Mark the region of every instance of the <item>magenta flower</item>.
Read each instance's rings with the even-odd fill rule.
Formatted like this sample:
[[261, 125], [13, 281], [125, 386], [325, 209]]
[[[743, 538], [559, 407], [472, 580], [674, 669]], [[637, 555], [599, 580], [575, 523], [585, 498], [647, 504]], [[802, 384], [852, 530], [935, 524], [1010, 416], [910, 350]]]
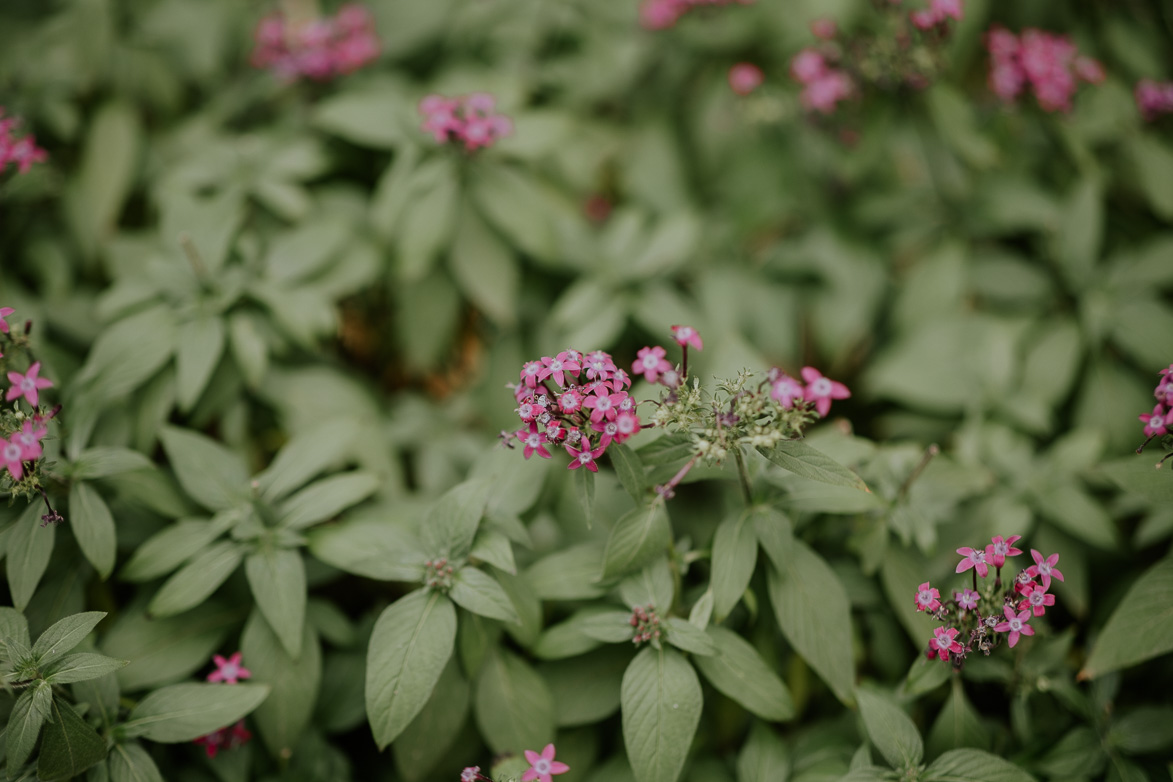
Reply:
[[988, 575], [988, 565], [985, 558], [985, 552], [980, 549], [975, 549], [968, 547], [963, 547], [956, 550], [956, 552], [964, 557], [961, 562], [957, 565], [955, 572], [961, 573], [972, 568], [976, 569], [977, 575], [984, 578]]
[[737, 94], [743, 96], [748, 95], [758, 88], [764, 81], [763, 71], [756, 65], [749, 63], [738, 63], [730, 68], [728, 75], [728, 81], [732, 90]]
[[1173, 376], [1165, 375], [1154, 390], [1154, 396], [1162, 403], [1173, 409]]
[[961, 609], [971, 611], [976, 609], [978, 601], [980, 597], [979, 593], [969, 588], [965, 588], [960, 592], [955, 592], [955, 599]]
[[461, 782], [476, 782], [480, 777], [480, 766], [474, 766], [472, 767], [466, 767], [461, 773]]
[[14, 441], [10, 440], [0, 440], [0, 462], [9, 472], [14, 480], [19, 481], [23, 476], [22, 449], [21, 445]]
[[1134, 88], [1134, 100], [1145, 121], [1151, 122], [1157, 119], [1160, 115], [1173, 112], [1173, 82], [1160, 83], [1148, 78], [1139, 81]]
[[616, 367], [611, 356], [603, 351], [599, 350], [586, 355], [584, 365], [586, 377], [591, 380], [601, 381], [605, 381], [609, 379], [615, 371]]
[[827, 66], [823, 56], [819, 51], [813, 48], [807, 48], [802, 50], [792, 58], [790, 65], [790, 73], [793, 79], [806, 85], [824, 75], [827, 71]]
[[1005, 606], [1004, 611], [1005, 621], [996, 625], [994, 629], [998, 632], [1009, 632], [1009, 647], [1013, 648], [1016, 644], [1020, 634], [1029, 636], [1034, 634], [1034, 629], [1027, 624], [1031, 611], [1025, 610], [1016, 614], [1011, 606]]
[[582, 403], [583, 407], [591, 410], [590, 421], [596, 424], [605, 419], [614, 420], [618, 413], [618, 406], [628, 395], [624, 392], [609, 393], [610, 389], [605, 384], [601, 384], [594, 389], [594, 393], [586, 397]]
[[380, 51], [380, 43], [375, 30], [374, 18], [368, 10], [356, 4], [343, 5], [334, 17], [322, 17], [292, 24], [279, 12], [265, 17], [259, 22], [254, 34], [255, 47], [250, 58], [253, 67], [269, 69], [282, 80], [291, 82], [303, 77], [323, 81], [349, 73], [377, 59]]
[[852, 396], [846, 386], [841, 383], [825, 378], [817, 369], [808, 366], [803, 368], [802, 375], [806, 383], [805, 396], [806, 401], [814, 402], [817, 411], [820, 417], [825, 417], [829, 411], [833, 399], [845, 399]]
[[605, 451], [605, 446], [601, 446], [593, 450], [590, 449], [590, 443], [588, 438], [584, 436], [581, 440], [581, 449], [568, 442], [564, 447], [572, 458], [567, 468], [572, 470], [584, 467], [592, 472], [598, 472], [598, 467], [596, 461]]
[[772, 385], [770, 396], [785, 409], [792, 409], [795, 401], [805, 399], [805, 389], [799, 381], [781, 372]]
[[1044, 615], [1046, 607], [1055, 605], [1055, 596], [1047, 592], [1048, 588], [1032, 582], [1024, 585], [1021, 593], [1025, 599], [1020, 602], [1018, 606], [1020, 610], [1031, 609], [1036, 617]]
[[573, 358], [564, 351], [553, 357], [545, 357], [541, 359], [543, 367], [539, 374], [539, 380], [544, 380], [551, 375], [560, 388], [566, 385], [565, 378], [566, 374], [578, 375], [581, 367], [577, 359], [577, 355]]
[[204, 736], [194, 739], [193, 743], [204, 746], [208, 758], [215, 758], [220, 749], [234, 749], [244, 745], [252, 738], [252, 734], [245, 727], [242, 719], [232, 727], [227, 726]]
[[1025, 572], [1032, 578], [1039, 577], [1042, 581], [1043, 588], [1048, 590], [1052, 577], [1064, 582], [1063, 574], [1055, 567], [1059, 558], [1059, 554], [1055, 553], [1044, 559], [1037, 550], [1031, 549], [1031, 554], [1036, 564], [1027, 568]]
[[959, 631], [955, 628], [935, 628], [934, 636], [929, 642], [930, 649], [927, 656], [931, 659], [935, 655], [944, 661], [948, 661], [950, 653], [963, 653], [963, 647], [955, 639]]
[[38, 377], [41, 362], [34, 362], [24, 376], [17, 372], [10, 372], [6, 375], [13, 386], [7, 391], [6, 400], [10, 402], [20, 397], [24, 396], [33, 407], [37, 407], [39, 390], [53, 386], [52, 381]]
[[535, 389], [539, 380], [539, 376], [544, 367], [540, 361], [529, 361], [524, 364], [519, 377], [528, 388]]
[[655, 383], [659, 375], [673, 367], [665, 358], [666, 352], [663, 347], [657, 346], [653, 347], [645, 347], [637, 352], [637, 359], [633, 364], [633, 374], [642, 375], [649, 382]]
[[555, 744], [550, 743], [539, 753], [529, 750], [524, 751], [526, 761], [531, 764], [531, 768], [524, 773], [521, 778], [522, 782], [531, 782], [535, 780], [542, 782], [552, 782], [552, 776], [566, 773], [569, 769], [569, 765], [555, 760]]
[[6, 307], [0, 307], [0, 332], [9, 333], [9, 325], [6, 321], [7, 317], [15, 312], [14, 308]]
[[612, 389], [619, 392], [625, 388], [630, 388], [632, 382], [631, 378], [626, 371], [620, 368], [615, 370], [609, 382]]
[[616, 437], [618, 433], [618, 426], [615, 420], [606, 420], [591, 425], [591, 429], [602, 434], [599, 443], [599, 448], [606, 448]]
[[1159, 402], [1153, 409], [1152, 414], [1142, 414], [1138, 416], [1139, 420], [1145, 423], [1144, 432], [1146, 437], [1162, 436], [1168, 433], [1169, 428], [1173, 428], [1173, 409], [1167, 413]]
[[703, 342], [699, 334], [693, 327], [684, 325], [671, 326], [671, 333], [678, 344], [682, 346], [688, 345], [699, 351], [703, 350]]
[[47, 427], [35, 428], [33, 422], [26, 420], [22, 425], [22, 429], [12, 435], [11, 441], [21, 447], [21, 460], [37, 460], [42, 454], [41, 439], [47, 434]]
[[827, 18], [821, 18], [812, 21], [809, 26], [812, 34], [821, 39], [826, 40], [831, 40], [837, 35], [837, 26], [834, 20]]
[[916, 606], [918, 611], [935, 611], [941, 606], [939, 590], [935, 588], [931, 588], [929, 582], [923, 582], [918, 588], [916, 599]]
[[453, 139], [463, 141], [467, 150], [471, 151], [479, 148], [491, 146], [496, 140], [511, 133], [513, 129], [512, 121], [504, 115], [495, 113], [495, 98], [487, 93], [475, 93], [466, 97], [448, 98], [438, 95], [429, 95], [422, 100], [418, 107], [424, 118], [421, 129], [431, 134], [437, 143], [447, 143]]
[[242, 653], [238, 651], [226, 659], [218, 655], [214, 655], [213, 660], [218, 669], [206, 677], [208, 682], [221, 682], [229, 684], [236, 684], [238, 680], [251, 678], [251, 672], [241, 665]]
[[615, 441], [622, 443], [639, 432], [641, 428], [639, 418], [634, 412], [624, 411], [618, 414], [615, 420], [616, 430]]
[[920, 29], [925, 30], [944, 24], [949, 17], [959, 21], [963, 18], [962, 0], [930, 0], [929, 8], [912, 12], [910, 18], [913, 24]]
[[524, 445], [524, 458], [528, 460], [536, 451], [541, 458], [551, 458], [551, 455], [545, 447], [545, 443], [547, 442], [546, 435], [538, 431], [536, 423], [531, 423], [529, 429], [520, 429], [514, 434]]
[[992, 543], [986, 546], [985, 553], [987, 561], [999, 568], [1004, 567], [1006, 557], [1021, 555], [1022, 551], [1013, 547], [1014, 543], [1022, 537], [1020, 536], [1013, 536], [1005, 539], [1001, 536], [996, 536], [992, 538]]

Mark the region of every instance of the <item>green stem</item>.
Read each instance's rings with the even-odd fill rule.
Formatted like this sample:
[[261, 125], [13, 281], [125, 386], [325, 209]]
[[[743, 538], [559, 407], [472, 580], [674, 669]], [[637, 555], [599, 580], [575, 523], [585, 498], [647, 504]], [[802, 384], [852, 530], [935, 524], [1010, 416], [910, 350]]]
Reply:
[[753, 506], [753, 500], [751, 486], [746, 463], [743, 455], [740, 446], [736, 446], [735, 454], [743, 497], [747, 507]]

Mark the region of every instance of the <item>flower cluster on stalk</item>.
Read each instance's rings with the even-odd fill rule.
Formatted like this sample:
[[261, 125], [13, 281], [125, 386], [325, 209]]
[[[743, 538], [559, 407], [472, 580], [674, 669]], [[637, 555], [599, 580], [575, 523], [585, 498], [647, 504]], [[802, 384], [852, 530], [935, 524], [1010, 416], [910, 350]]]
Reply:
[[255, 45], [251, 60], [254, 67], [269, 69], [281, 79], [291, 82], [303, 77], [318, 81], [325, 81], [354, 71], [375, 60], [381, 51], [371, 12], [363, 6], [351, 3], [341, 7], [335, 16], [298, 20], [289, 19], [279, 11], [269, 15], [259, 22], [254, 35]]
[[1136, 450], [1140, 453], [1154, 438], [1161, 438], [1166, 454], [1158, 463], [1158, 468], [1173, 455], [1173, 363], [1160, 371], [1159, 380], [1153, 392], [1157, 402], [1152, 411], [1138, 416], [1144, 427], [1145, 442]]
[[1034, 95], [1041, 109], [1048, 112], [1067, 111], [1071, 110], [1071, 102], [1080, 82], [1098, 84], [1105, 79], [1104, 67], [1096, 60], [1079, 54], [1075, 45], [1068, 37], [1033, 28], [1026, 29], [1018, 36], [1002, 27], [996, 25], [987, 32], [985, 42], [991, 58], [989, 81], [990, 89], [1005, 102], [1012, 102], [1028, 88]]
[[[1052, 579], [1065, 580], [1057, 567], [1058, 553], [1045, 557], [1035, 549], [1030, 551], [1034, 564], [1021, 570], [1013, 579], [1003, 582], [1002, 571], [1008, 559], [1024, 553], [1015, 545], [1021, 536], [1010, 537], [996, 536], [983, 548], [962, 547], [956, 550], [963, 557], [954, 570], [958, 574], [971, 571], [972, 586], [953, 592], [953, 598], [943, 601], [938, 589], [925, 582], [918, 586], [914, 600], [917, 610], [926, 612], [945, 625], [935, 629], [926, 649], [927, 658], [953, 662], [954, 668], [960, 668], [968, 654], [976, 650], [988, 655], [1000, 642], [1001, 634], [1006, 634], [1007, 645], [1013, 649], [1021, 635], [1034, 635], [1031, 619], [1043, 616], [1047, 609], [1055, 605], [1055, 596], [1049, 593]], [[993, 580], [989, 580], [991, 568], [994, 572]]]
[[32, 134], [19, 136], [14, 133], [22, 122], [18, 117], [5, 117], [4, 107], [0, 105], [0, 174], [4, 173], [9, 164], [14, 165], [20, 175], [26, 174], [34, 163], [40, 163], [47, 159], [47, 153], [36, 145], [35, 138]]
[[507, 116], [497, 113], [495, 97], [486, 93], [474, 93], [467, 96], [451, 98], [433, 94], [422, 99], [418, 107], [420, 113], [424, 118], [421, 129], [432, 135], [438, 144], [445, 144], [451, 141], [462, 141], [468, 151], [491, 146], [499, 139], [510, 134], [513, 128], [512, 122]]

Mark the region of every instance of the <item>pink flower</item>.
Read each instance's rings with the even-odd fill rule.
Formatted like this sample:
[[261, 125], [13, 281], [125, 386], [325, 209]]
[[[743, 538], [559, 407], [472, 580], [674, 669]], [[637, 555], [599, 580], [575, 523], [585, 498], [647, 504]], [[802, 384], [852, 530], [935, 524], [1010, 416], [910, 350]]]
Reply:
[[985, 578], [988, 573], [988, 565], [985, 558], [985, 552], [980, 549], [975, 549], [968, 547], [963, 547], [956, 550], [956, 553], [963, 555], [963, 559], [957, 566], [955, 572], [961, 573], [972, 568], [976, 570], [978, 576]]
[[931, 588], [929, 582], [923, 582], [918, 588], [916, 599], [916, 607], [918, 611], [935, 611], [941, 606], [939, 590], [935, 588]]
[[593, 473], [598, 471], [596, 460], [604, 453], [606, 446], [601, 446], [593, 450], [590, 449], [589, 439], [585, 436], [580, 439], [582, 447], [578, 448], [568, 442], [564, 447], [573, 459], [569, 464], [568, 469], [572, 470], [584, 467]]
[[1163, 378], [1158, 384], [1154, 390], [1154, 395], [1159, 401], [1173, 408], [1173, 376], [1163, 376]]
[[524, 458], [528, 460], [535, 452], [542, 458], [551, 458], [551, 453], [544, 447], [547, 440], [546, 435], [538, 431], [536, 423], [531, 423], [528, 429], [520, 429], [514, 434], [524, 445]]
[[[14, 313], [15, 309], [8, 307], [0, 307], [0, 331], [6, 334], [9, 333], [9, 324], [5, 321], [6, 317]], [[0, 161], [0, 166], [2, 166], [2, 161]]]
[[461, 782], [476, 782], [480, 777], [480, 766], [475, 766], [473, 767], [466, 767], [461, 774]]
[[813, 48], [805, 48], [793, 57], [790, 64], [790, 75], [797, 81], [804, 84], [808, 84], [827, 73], [827, 66], [823, 56], [819, 51]]
[[1044, 615], [1045, 608], [1055, 604], [1055, 596], [1047, 592], [1048, 588], [1031, 582], [1023, 586], [1021, 593], [1025, 599], [1020, 602], [1018, 608], [1022, 610], [1031, 609], [1035, 617]]
[[21, 445], [11, 440], [0, 440], [0, 462], [9, 472], [14, 480], [19, 481], [23, 478], [22, 450]]
[[1144, 119], [1150, 122], [1156, 120], [1160, 115], [1173, 112], [1173, 82], [1159, 83], [1151, 79], [1141, 79], [1134, 89], [1134, 99]]
[[935, 628], [934, 636], [929, 642], [930, 649], [927, 656], [931, 659], [935, 655], [944, 661], [948, 661], [950, 653], [961, 653], [965, 650], [955, 639], [959, 631], [955, 628]]
[[11, 441], [21, 447], [21, 459], [28, 461], [39, 459], [42, 454], [41, 440], [47, 433], [47, 427], [35, 428], [33, 422], [26, 420], [22, 425], [22, 429], [12, 435]]
[[6, 395], [6, 401], [10, 402], [22, 396], [35, 408], [39, 402], [39, 390], [53, 386], [52, 381], [38, 377], [41, 362], [35, 362], [24, 375], [17, 372], [9, 372], [7, 376], [12, 385]]
[[821, 18], [815, 20], [810, 23], [810, 29], [813, 35], [824, 40], [830, 40], [834, 38], [837, 32], [837, 26], [834, 20], [827, 18]]
[[763, 83], [764, 77], [762, 70], [758, 66], [748, 63], [740, 63], [732, 66], [728, 74], [728, 80], [731, 88], [736, 94], [744, 96], [750, 94]]
[[632, 381], [630, 377], [624, 369], [616, 369], [610, 380], [610, 387], [616, 391], [620, 391], [626, 388], [630, 389]]
[[960, 592], [955, 592], [955, 599], [962, 610], [975, 610], [980, 597], [979, 593], [969, 588], [965, 588]]
[[805, 389], [799, 381], [783, 373], [779, 373], [772, 385], [770, 396], [785, 409], [792, 409], [794, 402], [805, 398]]
[[585, 374], [588, 379], [602, 381], [609, 379], [616, 368], [611, 356], [600, 350], [588, 354], [585, 358]]
[[245, 727], [242, 719], [236, 725], [222, 728], [210, 734], [194, 739], [192, 743], [205, 746], [207, 757], [214, 758], [220, 749], [234, 749], [244, 745], [252, 738], [252, 735]]
[[576, 412], [582, 408], [583, 398], [581, 394], [575, 389], [569, 389], [560, 395], [558, 399], [559, 410], [565, 414], [570, 414]]
[[627, 396], [626, 392], [609, 393], [610, 389], [601, 384], [594, 389], [594, 394], [586, 397], [582, 404], [584, 408], [592, 410], [590, 417], [591, 423], [598, 423], [605, 419], [614, 420], [618, 414], [618, 408], [623, 399]]
[[[13, 130], [20, 124], [20, 119], [11, 117], [3, 120], [3, 107], [0, 107], [0, 175], [9, 163], [16, 163], [20, 175], [26, 174], [34, 163], [43, 162], [47, 157], [47, 153], [42, 149], [36, 146], [34, 137], [30, 135], [18, 138], [12, 135]], [[0, 324], [3, 318], [0, 314]]]
[[1055, 553], [1044, 559], [1037, 550], [1031, 549], [1031, 554], [1036, 564], [1027, 568], [1026, 572], [1031, 578], [1040, 577], [1044, 589], [1049, 589], [1052, 576], [1060, 581], [1065, 581], [1062, 573], [1055, 567], [1059, 558], [1059, 554]]
[[806, 401], [814, 402], [817, 411], [820, 417], [825, 417], [829, 411], [833, 399], [848, 399], [851, 395], [846, 386], [841, 383], [825, 378], [817, 369], [808, 366], [803, 368], [802, 375], [807, 384], [803, 395]]
[[1103, 82], [1106, 77], [1106, 73], [1102, 63], [1092, 58], [1081, 55], [1075, 58], [1073, 65], [1073, 69], [1076, 76], [1082, 81], [1093, 84], [1098, 84]]
[[1025, 610], [1016, 615], [1011, 606], [1004, 606], [1005, 621], [996, 625], [994, 629], [998, 632], [1009, 632], [1009, 647], [1013, 648], [1016, 644], [1020, 634], [1030, 636], [1034, 634], [1034, 629], [1027, 624], [1031, 611]]
[[615, 420], [605, 420], [591, 425], [591, 429], [602, 434], [599, 443], [599, 448], [606, 448], [616, 437], [618, 433], [618, 426]]
[[828, 71], [812, 81], [808, 82], [800, 94], [800, 102], [807, 111], [817, 111], [824, 114], [831, 114], [836, 110], [838, 102], [847, 98], [852, 94], [853, 86], [850, 76], [841, 71]]
[[620, 443], [622, 443], [639, 432], [641, 428], [639, 419], [637, 415], [628, 411], [624, 411], [619, 413], [615, 420], [616, 429], [615, 440]]
[[703, 342], [699, 334], [692, 326], [671, 326], [672, 334], [677, 343], [682, 346], [688, 345], [699, 351], [703, 351]]
[[542, 363], [538, 361], [525, 362], [521, 371], [520, 378], [528, 388], [532, 389], [536, 387], [539, 380], [542, 369], [544, 368]]
[[510, 134], [513, 128], [512, 121], [506, 116], [495, 113], [495, 97], [486, 93], [475, 93], [464, 97], [450, 99], [439, 95], [430, 95], [422, 99], [418, 107], [424, 118], [421, 128], [432, 135], [437, 143], [446, 143], [454, 139], [462, 140], [469, 151], [490, 146], [498, 139]]
[[1138, 417], [1140, 421], [1145, 423], [1144, 432], [1146, 437], [1162, 436], [1168, 433], [1169, 428], [1173, 426], [1173, 409], [1167, 414], [1162, 405], [1158, 403], [1153, 409], [1152, 414], [1142, 414]]
[[241, 665], [242, 653], [238, 651], [226, 659], [218, 655], [213, 655], [213, 660], [218, 669], [207, 676], [207, 682], [223, 682], [229, 684], [236, 684], [238, 680], [251, 678], [251, 672]]
[[653, 347], [645, 347], [637, 352], [637, 359], [633, 364], [633, 374], [642, 374], [647, 381], [655, 383], [659, 374], [672, 368], [671, 364], [665, 358], [666, 352], [663, 347], [657, 346]]
[[535, 780], [542, 782], [552, 782], [552, 776], [562, 774], [569, 770], [569, 766], [555, 760], [555, 747], [552, 743], [547, 745], [540, 754], [529, 749], [524, 752], [526, 760], [532, 767], [524, 773], [521, 778], [522, 782], [531, 782]]
[[1020, 549], [1013, 548], [1013, 544], [1022, 536], [1013, 536], [1005, 539], [1001, 536], [996, 536], [992, 538], [992, 543], [986, 546], [985, 552], [986, 560], [998, 568], [1004, 567], [1006, 557], [1019, 555], [1023, 553]]
[[961, 21], [963, 17], [963, 7], [962, 0], [930, 0], [930, 8], [939, 16], [942, 21], [946, 18], [952, 18], [957, 21]]

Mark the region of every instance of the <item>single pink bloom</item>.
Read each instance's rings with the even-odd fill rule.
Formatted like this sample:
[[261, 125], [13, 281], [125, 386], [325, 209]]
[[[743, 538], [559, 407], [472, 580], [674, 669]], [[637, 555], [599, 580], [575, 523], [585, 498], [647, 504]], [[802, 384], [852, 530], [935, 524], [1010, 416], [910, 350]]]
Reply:
[[207, 756], [214, 759], [220, 749], [235, 749], [245, 744], [252, 738], [252, 734], [245, 727], [242, 720], [230, 727], [226, 726], [210, 734], [194, 739], [192, 743], [205, 746]]
[[466, 97], [464, 101], [464, 105], [467, 111], [477, 113], [483, 116], [487, 116], [495, 112], [495, 99], [493, 95], [486, 93], [473, 93]]
[[964, 557], [961, 562], [957, 565], [955, 572], [960, 573], [972, 568], [976, 569], [978, 576], [985, 578], [988, 573], [988, 565], [985, 558], [985, 552], [981, 549], [975, 549], [968, 547], [963, 547], [956, 550], [956, 552]]
[[844, 384], [825, 378], [817, 369], [808, 366], [803, 368], [802, 375], [806, 385], [804, 397], [807, 401], [813, 402], [820, 417], [825, 417], [829, 411], [833, 399], [845, 399], [851, 396], [850, 392]]
[[805, 48], [793, 57], [790, 64], [790, 75], [797, 81], [804, 84], [808, 84], [822, 76], [827, 72], [827, 66], [822, 54], [814, 48]]
[[1106, 73], [1103, 65], [1099, 61], [1083, 55], [1076, 57], [1073, 66], [1074, 74], [1081, 80], [1093, 84], [1098, 84], [1103, 82], [1106, 78]]
[[562, 774], [569, 770], [569, 766], [564, 763], [555, 760], [555, 744], [550, 743], [539, 753], [529, 750], [524, 751], [526, 761], [531, 764], [531, 768], [524, 773], [521, 778], [522, 782], [531, 782], [535, 780], [542, 782], [552, 782], [552, 776]]
[[1009, 647], [1013, 648], [1016, 644], [1020, 634], [1029, 636], [1034, 634], [1034, 629], [1027, 624], [1031, 611], [1025, 610], [1016, 614], [1011, 606], [1005, 606], [1004, 611], [1005, 621], [996, 625], [994, 630], [998, 632], [1009, 632]]
[[773, 383], [770, 396], [785, 409], [792, 409], [796, 400], [803, 400], [805, 396], [805, 389], [799, 381], [781, 372]]
[[941, 606], [939, 590], [935, 588], [931, 588], [929, 582], [923, 582], [918, 588], [915, 605], [918, 611], [935, 611]]
[[520, 378], [528, 388], [532, 389], [536, 387], [539, 380], [543, 365], [540, 361], [531, 361], [525, 363], [521, 371]]
[[22, 479], [23, 475], [23, 461], [21, 445], [11, 440], [0, 440], [0, 464], [7, 468], [14, 480], [18, 481]]
[[1173, 426], [1173, 410], [1167, 414], [1162, 405], [1159, 402], [1153, 409], [1152, 414], [1142, 414], [1138, 417], [1141, 422], [1145, 423], [1144, 432], [1146, 437], [1162, 436], [1168, 433], [1168, 427]]
[[633, 374], [642, 374], [647, 381], [655, 383], [659, 374], [672, 368], [671, 364], [665, 358], [666, 352], [663, 347], [657, 346], [653, 347], [645, 347], [637, 352], [637, 359], [633, 364]]
[[851, 95], [853, 87], [850, 77], [842, 71], [830, 70], [808, 83], [800, 93], [800, 102], [807, 111], [817, 111], [824, 114], [831, 114], [836, 110], [838, 102], [845, 99]]
[[218, 655], [214, 655], [213, 660], [217, 666], [217, 670], [211, 673], [206, 677], [208, 682], [223, 682], [229, 684], [236, 684], [238, 680], [251, 678], [251, 672], [241, 665], [242, 653], [238, 651], [226, 659]]
[[1162, 380], [1156, 387], [1154, 391], [1154, 396], [1161, 402], [1173, 408], [1173, 377], [1167, 376], [1163, 376]]
[[930, 7], [938, 16], [941, 22], [946, 18], [952, 18], [960, 22], [963, 17], [963, 5], [962, 0], [930, 0]]
[[575, 389], [570, 389], [560, 395], [558, 399], [559, 410], [563, 413], [568, 414], [576, 412], [582, 408], [583, 398], [581, 394]]
[[38, 405], [40, 389], [48, 388], [54, 386], [51, 380], [39, 378], [40, 362], [34, 362], [24, 375], [17, 372], [8, 372], [7, 376], [12, 385], [6, 395], [6, 401], [10, 402], [22, 396], [34, 407]]
[[588, 354], [585, 358], [585, 374], [588, 379], [603, 381], [608, 380], [616, 369], [611, 356], [600, 350]]
[[948, 661], [950, 653], [963, 653], [963, 647], [955, 639], [959, 631], [955, 628], [935, 628], [934, 636], [929, 642], [930, 651], [927, 653], [930, 659], [935, 655], [944, 661]]
[[28, 461], [36, 460], [41, 457], [42, 453], [41, 439], [47, 434], [47, 427], [35, 428], [33, 422], [26, 420], [22, 425], [21, 430], [12, 434], [11, 441], [21, 446], [21, 459]]
[[605, 449], [612, 441], [617, 439], [618, 431], [618, 426], [616, 420], [604, 420], [590, 425], [592, 430], [598, 432], [602, 435], [599, 441], [599, 447]]
[[609, 393], [610, 389], [603, 383], [595, 388], [594, 393], [583, 400], [582, 404], [584, 408], [592, 410], [590, 417], [591, 423], [598, 423], [604, 419], [614, 420], [618, 414], [620, 404], [628, 395], [624, 392]]
[[529, 423], [535, 420], [545, 409], [536, 403], [531, 396], [521, 402], [516, 411], [523, 422]]
[[966, 588], [959, 592], [955, 592], [955, 599], [962, 610], [972, 610], [976, 609], [980, 594], [972, 589]]
[[524, 458], [528, 460], [536, 451], [541, 458], [551, 458], [551, 453], [544, 447], [547, 440], [546, 436], [542, 433], [538, 431], [536, 423], [531, 423], [528, 429], [520, 429], [514, 434], [524, 445]]
[[0, 307], [0, 331], [6, 334], [9, 333], [9, 324], [5, 321], [6, 317], [14, 313], [15, 309], [8, 307]]
[[634, 412], [625, 411], [619, 413], [615, 419], [616, 429], [615, 441], [622, 443], [639, 432], [641, 427], [638, 416]]
[[1049, 589], [1052, 576], [1060, 581], [1065, 581], [1062, 573], [1055, 567], [1059, 558], [1059, 554], [1055, 553], [1044, 559], [1037, 550], [1032, 549], [1031, 554], [1036, 564], [1027, 568], [1025, 572], [1032, 578], [1040, 577], [1044, 589]]
[[374, 21], [371, 12], [362, 5], [355, 3], [349, 3], [340, 7], [334, 19], [340, 28], [352, 32], [359, 32], [367, 29], [372, 26]]
[[565, 359], [565, 353], [561, 353], [554, 357], [545, 356], [541, 359], [543, 367], [538, 376], [539, 380], [544, 380], [552, 376], [559, 387], [566, 387], [565, 374], [570, 373], [577, 375], [580, 368], [579, 363]]
[[616, 391], [620, 391], [626, 388], [630, 389], [632, 381], [631, 378], [625, 370], [620, 368], [615, 370], [609, 382], [612, 389]]
[[568, 469], [573, 470], [585, 466], [590, 472], [598, 472], [596, 461], [605, 451], [605, 446], [601, 446], [593, 450], [590, 449], [589, 439], [583, 435], [580, 442], [582, 447], [578, 448], [568, 442], [564, 447], [573, 459], [569, 464]]
[[646, 30], [660, 30], [673, 26], [686, 8], [677, 0], [644, 0], [640, 7], [639, 12], [641, 24]]
[[1002, 536], [996, 536], [992, 538], [992, 543], [986, 546], [985, 552], [987, 561], [999, 568], [1004, 567], [1006, 557], [1021, 555], [1022, 551], [1012, 546], [1022, 536], [1013, 536], [1004, 539]]
[[758, 66], [750, 63], [740, 63], [731, 67], [728, 74], [728, 80], [731, 88], [736, 94], [744, 96], [750, 94], [764, 82], [764, 74]]
[[918, 29], [925, 30], [931, 29], [944, 20], [931, 8], [929, 9], [922, 9], [911, 12], [909, 16], [911, 21]]
[[1055, 605], [1055, 596], [1047, 592], [1047, 588], [1032, 582], [1025, 585], [1020, 593], [1025, 597], [1019, 604], [1018, 608], [1022, 610], [1031, 609], [1036, 617], [1044, 615], [1046, 607]]
[[682, 346], [688, 345], [699, 351], [703, 351], [703, 342], [698, 332], [692, 326], [671, 326], [672, 334], [677, 343]]
[[461, 782], [476, 782], [480, 777], [480, 768], [478, 765], [473, 767], [466, 767], [461, 774]]
[[827, 18], [821, 18], [815, 20], [810, 23], [810, 29], [813, 35], [824, 40], [830, 40], [834, 38], [837, 32], [837, 26], [834, 20]]
[[551, 443], [556, 443], [567, 436], [567, 430], [561, 421], [556, 419], [551, 421], [546, 425], [545, 434], [546, 440]]

